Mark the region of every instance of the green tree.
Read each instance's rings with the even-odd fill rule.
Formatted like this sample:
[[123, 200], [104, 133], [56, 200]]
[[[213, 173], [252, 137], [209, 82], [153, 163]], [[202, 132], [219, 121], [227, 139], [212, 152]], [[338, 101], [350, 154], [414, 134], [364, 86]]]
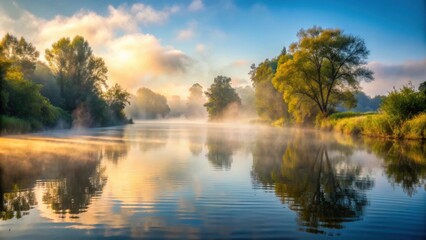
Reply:
[[99, 96], [102, 91], [102, 87], [106, 87], [107, 75], [107, 68], [102, 58], [94, 56], [88, 42], [82, 36], [75, 36], [72, 41], [68, 38], [63, 38], [54, 43], [51, 49], [46, 49], [46, 58], [53, 73], [60, 87], [61, 95], [64, 99], [64, 103], [63, 108], [68, 111], [72, 111], [76, 109], [80, 103], [86, 102], [88, 97], [92, 95]]
[[[2, 133], [5, 128], [7, 133], [15, 130], [8, 128], [17, 126], [13, 125], [13, 121], [24, 121], [30, 124], [33, 130], [42, 128], [45, 126], [54, 126], [59, 118], [63, 117], [64, 113], [60, 109], [55, 107], [50, 104], [49, 100], [40, 94], [41, 85], [36, 84], [26, 79], [23, 66], [27, 66], [26, 71], [28, 75], [31, 70], [30, 63], [35, 60], [29, 57], [27, 53], [36, 51], [31, 44], [26, 42], [22, 37], [19, 41], [13, 36], [7, 34], [0, 44], [0, 82], [1, 110], [0, 114], [9, 117], [9, 121], [2, 123]], [[33, 57], [38, 54], [32, 54]], [[10, 123], [10, 126], [5, 123]], [[16, 131], [20, 131], [18, 128]]]
[[421, 112], [426, 112], [426, 94], [420, 91], [416, 91], [411, 83], [402, 87], [399, 91], [395, 89], [390, 92], [384, 99], [379, 109], [384, 112], [394, 123], [398, 125], [402, 123], [403, 120], [409, 119]]
[[273, 80], [274, 85], [283, 95], [285, 100], [289, 105], [289, 110], [293, 115], [297, 121], [301, 122], [308, 116], [316, 111], [326, 116], [332, 112], [334, 107], [341, 103], [350, 108], [356, 104], [354, 94], [359, 88], [360, 80], [373, 80], [373, 72], [365, 67], [367, 57], [369, 53], [363, 40], [358, 37], [343, 33], [341, 29], [323, 29], [319, 27], [314, 27], [306, 30], [302, 29], [298, 34], [299, 41], [290, 45], [289, 50], [291, 58], [278, 66], [277, 72]]
[[220, 119], [218, 118], [224, 117], [225, 112], [231, 104], [236, 104], [237, 106], [241, 105], [241, 100], [235, 90], [231, 85], [231, 78], [223, 76], [218, 76], [214, 79], [214, 83], [208, 89], [205, 93], [207, 97], [207, 103], [203, 105], [206, 107], [208, 113], [211, 120]]
[[132, 102], [129, 110], [130, 114], [133, 118], [152, 119], [158, 118], [160, 117], [164, 118], [168, 115], [170, 111], [170, 107], [168, 106], [166, 97], [160, 94], [154, 92], [147, 88], [143, 87], [138, 90], [136, 96]]
[[29, 80], [30, 80], [35, 83], [41, 85], [40, 93], [48, 99], [55, 106], [61, 106], [63, 103], [63, 99], [61, 98], [59, 86], [53, 74], [48, 66], [42, 62], [38, 61], [35, 66], [37, 66], [36, 67], [33, 73], [29, 75]]
[[105, 99], [109, 107], [109, 108], [112, 112], [113, 117], [114, 117], [116, 122], [123, 122], [126, 118], [125, 119], [124, 109], [128, 103], [129, 105], [130, 103], [130, 95], [127, 91], [123, 89], [116, 83], [113, 87], [109, 88], [105, 94]]
[[23, 73], [25, 78], [28, 78], [34, 71], [36, 67], [36, 63], [39, 56], [39, 53], [33, 45], [29, 43], [22, 37], [19, 40], [14, 36], [7, 33], [3, 38], [0, 43], [2, 46], [1, 51], [3, 56], [11, 62], [13, 66], [17, 67], [19, 71]]
[[425, 95], [426, 93], [426, 81], [420, 84], [418, 89], [419, 91], [424, 93]]
[[63, 109], [73, 113], [74, 125], [92, 126], [105, 125], [111, 124], [108, 114], [108, 105], [102, 97], [102, 88], [107, 88], [107, 68], [102, 58], [94, 56], [88, 42], [82, 36], [75, 36], [72, 41], [68, 38], [63, 38], [53, 44], [51, 49], [46, 49], [46, 58], [53, 73], [58, 83], [61, 95], [64, 100]]
[[[277, 120], [281, 118], [288, 118], [288, 114], [287, 105], [284, 101], [282, 95], [273, 85], [272, 80], [276, 72], [278, 61], [277, 57], [271, 60], [267, 59], [258, 65], [257, 68], [253, 63], [250, 73], [252, 84], [255, 90], [255, 104], [258, 115], [263, 119], [273, 121]], [[285, 50], [282, 54], [286, 55]]]

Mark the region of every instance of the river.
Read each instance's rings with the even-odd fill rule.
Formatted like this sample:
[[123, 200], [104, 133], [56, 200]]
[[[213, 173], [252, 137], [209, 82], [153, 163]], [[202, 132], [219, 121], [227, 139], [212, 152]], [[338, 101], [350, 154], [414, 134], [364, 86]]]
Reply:
[[397, 142], [366, 138], [357, 138], [312, 130], [282, 129], [240, 124], [211, 124], [196, 122], [138, 122], [132, 125], [116, 127], [80, 130], [60, 130], [0, 138], [0, 194], [3, 202], [1, 206], [0, 239], [84, 239], [103, 238], [124, 239], [128, 238], [171, 239], [375, 239], [426, 239], [426, 144], [419, 142]]

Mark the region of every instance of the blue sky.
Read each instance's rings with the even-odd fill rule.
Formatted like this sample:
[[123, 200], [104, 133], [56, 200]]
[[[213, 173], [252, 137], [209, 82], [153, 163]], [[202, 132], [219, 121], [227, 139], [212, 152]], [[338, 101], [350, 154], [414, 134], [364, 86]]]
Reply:
[[[376, 81], [363, 85], [364, 89], [369, 95], [384, 94], [394, 86], [398, 87], [410, 80], [416, 85], [426, 79], [426, 4], [424, 0], [396, 1], [289, 1], [203, 1], [199, 0], [177, 1], [80, 1], [17, 0], [8, 2], [1, 2], [0, 7], [6, 17], [0, 17], [0, 29], [18, 35], [23, 35], [37, 46], [41, 52], [53, 42], [64, 36], [79, 34], [87, 38], [97, 54], [105, 58], [107, 63], [113, 64], [113, 60], [122, 59], [124, 66], [128, 60], [131, 67], [123, 74], [113, 66], [110, 80], [122, 83], [131, 90], [143, 85], [169, 95], [176, 94], [184, 96], [187, 88], [194, 82], [200, 82], [205, 88], [212, 82], [215, 75], [221, 74], [233, 77], [235, 86], [250, 84], [248, 74], [250, 63], [258, 63], [266, 58], [271, 58], [277, 55], [283, 47], [295, 41], [298, 30], [316, 25], [325, 28], [342, 28], [346, 33], [359, 36], [365, 40], [367, 47], [370, 51], [369, 64], [376, 73]], [[117, 57], [119, 47], [128, 47], [127, 59]], [[146, 64], [140, 66], [130, 56], [141, 58], [146, 57]], [[156, 51], [147, 53], [140, 48], [151, 48], [152, 43]], [[99, 27], [90, 26], [91, 18]], [[163, 69], [160, 64], [167, 64], [167, 68]], [[135, 76], [127, 74], [133, 70]], [[149, 64], [157, 59], [158, 63]], [[121, 14], [112, 15], [113, 11]], [[138, 42], [144, 42], [139, 47]]]

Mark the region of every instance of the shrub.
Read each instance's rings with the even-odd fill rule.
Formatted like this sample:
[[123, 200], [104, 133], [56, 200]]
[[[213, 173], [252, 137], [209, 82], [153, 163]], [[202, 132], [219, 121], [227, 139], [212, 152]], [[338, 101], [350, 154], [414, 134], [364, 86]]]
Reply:
[[409, 120], [406, 121], [402, 126], [401, 130], [401, 134], [404, 138], [411, 139], [425, 139], [426, 137], [426, 113], [422, 113], [418, 115]]
[[415, 90], [411, 83], [410, 84], [403, 86], [399, 91], [395, 90], [391, 91], [388, 96], [386, 96], [382, 103], [380, 107], [381, 111], [382, 111], [397, 124], [401, 124], [404, 120], [409, 119], [418, 114], [426, 111], [426, 97], [425, 93]]
[[1, 115], [0, 118], [0, 134], [16, 134], [30, 132], [31, 130], [31, 123], [22, 119], [16, 118], [17, 117], [12, 117]]

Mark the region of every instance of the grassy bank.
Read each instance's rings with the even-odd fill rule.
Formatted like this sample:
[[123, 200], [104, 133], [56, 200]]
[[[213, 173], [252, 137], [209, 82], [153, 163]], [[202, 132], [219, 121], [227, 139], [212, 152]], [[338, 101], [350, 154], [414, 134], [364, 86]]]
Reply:
[[365, 113], [338, 113], [329, 116], [329, 117], [320, 121], [317, 126], [321, 129], [337, 131], [345, 134], [360, 135], [385, 138], [406, 139], [426, 139], [426, 113], [421, 113], [405, 121], [397, 121], [385, 114]]

